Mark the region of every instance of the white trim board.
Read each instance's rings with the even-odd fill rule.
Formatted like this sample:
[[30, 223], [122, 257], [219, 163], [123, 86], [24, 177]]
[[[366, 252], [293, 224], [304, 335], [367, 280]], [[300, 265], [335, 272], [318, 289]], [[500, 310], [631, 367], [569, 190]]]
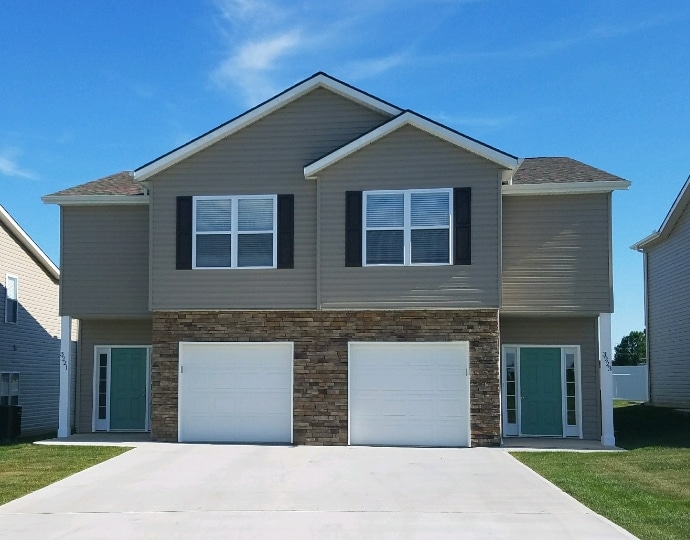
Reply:
[[322, 72], [318, 73], [224, 124], [162, 156], [142, 166], [134, 171], [135, 179], [142, 181], [173, 165], [266, 116], [276, 110], [317, 88], [324, 88], [370, 108], [392, 116], [401, 113], [400, 109], [386, 102], [342, 82]]
[[517, 158], [502, 152], [432, 121], [408, 110], [392, 119], [388, 122], [318, 160], [304, 167], [304, 174], [306, 178], [313, 178], [321, 171], [402, 127], [408, 125], [415, 127], [427, 133], [489, 160], [508, 169], [513, 170], [517, 169], [519, 163]]
[[18, 224], [7, 211], [4, 207], [0, 205], [0, 221], [29, 253], [34, 256], [39, 263], [47, 272], [51, 276], [56, 280], [59, 280], [59, 269], [41, 249]]
[[596, 193], [602, 193], [611, 192], [615, 190], [627, 190], [631, 183], [625, 180], [617, 181], [574, 182], [560, 182], [533, 184], [518, 184], [502, 185], [502, 195], [518, 196], [521, 195], [548, 195], [571, 194]]

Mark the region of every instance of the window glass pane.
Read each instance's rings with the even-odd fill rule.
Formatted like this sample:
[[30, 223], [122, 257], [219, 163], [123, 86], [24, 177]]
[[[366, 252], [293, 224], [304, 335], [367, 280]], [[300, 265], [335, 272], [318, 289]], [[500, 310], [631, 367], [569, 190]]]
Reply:
[[237, 263], [238, 267], [273, 267], [273, 233], [268, 234], [242, 234], [238, 236], [238, 244]]
[[6, 290], [7, 300], [17, 300], [17, 279], [13, 277], [8, 277], [7, 280]]
[[196, 200], [196, 232], [204, 232], [231, 231], [231, 213], [232, 203], [231, 199], [203, 199], [201, 200]]
[[507, 384], [506, 393], [509, 395], [515, 395], [515, 382], [513, 381], [508, 381]]
[[515, 366], [515, 353], [513, 352], [507, 352], [506, 355], [506, 367], [510, 368]]
[[220, 234], [218, 235], [196, 235], [196, 267], [231, 267], [231, 235]]
[[571, 353], [566, 353], [565, 358], [566, 356], [566, 369], [574, 369], [575, 357], [575, 355]]
[[0, 396], [0, 405], [9, 405], [9, 396]]
[[567, 383], [567, 395], [570, 396], [575, 396], [575, 383]]
[[9, 395], [9, 373], [4, 373], [0, 374], [0, 395], [6, 396]]
[[404, 196], [401, 192], [400, 194], [367, 194], [366, 199], [366, 227], [403, 227], [404, 223]]
[[238, 231], [273, 231], [273, 208], [274, 203], [273, 199], [238, 199]]
[[507, 399], [507, 408], [510, 409], [515, 409], [515, 396], [508, 396]]
[[506, 373], [506, 375], [507, 381], [515, 381], [515, 369], [513, 368], [509, 368]]
[[567, 410], [570, 411], [574, 411], [575, 409], [575, 397], [567, 397]]
[[573, 426], [577, 425], [576, 419], [576, 415], [575, 411], [568, 411], [567, 416], [567, 424]]
[[103, 420], [104, 419], [106, 418], [106, 407], [104, 406], [100, 406], [99, 409], [99, 419]]
[[575, 378], [575, 373], [573, 369], [567, 369], [566, 372], [566, 378], [567, 382], [573, 382], [574, 384]]
[[517, 423], [516, 422], [516, 411], [514, 410], [508, 410], [507, 413], [508, 411], [507, 417], [508, 415], [508, 423], [513, 424]]
[[449, 263], [449, 229], [419, 229], [411, 231], [411, 263]]
[[99, 357], [99, 363], [100, 367], [107, 367], [107, 354], [100, 354]]
[[19, 393], [19, 373], [14, 373], [10, 374], [10, 385], [9, 383], [10, 390], [10, 394], [14, 394], [15, 395]]
[[99, 406], [101, 407], [105, 407], [107, 402], [107, 397], [105, 393], [99, 393]]
[[450, 215], [449, 196], [448, 192], [434, 192], [430, 193], [413, 193], [410, 195], [411, 199], [411, 223], [412, 227], [419, 226], [449, 226], [450, 220]]
[[367, 231], [366, 242], [366, 264], [403, 264], [404, 260], [403, 244], [404, 242], [404, 234], [402, 230], [386, 231], [377, 230], [375, 231]]

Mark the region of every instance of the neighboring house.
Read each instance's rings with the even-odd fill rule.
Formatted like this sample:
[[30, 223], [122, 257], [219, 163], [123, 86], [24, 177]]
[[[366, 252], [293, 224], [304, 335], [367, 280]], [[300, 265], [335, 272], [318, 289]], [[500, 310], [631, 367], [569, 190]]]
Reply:
[[658, 231], [635, 244], [631, 248], [643, 252], [645, 299], [645, 317], [649, 379], [649, 400], [653, 405], [682, 408], [690, 408], [690, 225], [690, 181], [689, 177]]
[[611, 191], [628, 188], [629, 182], [569, 158], [519, 159], [408, 110], [401, 109], [320, 72], [253, 109], [130, 173], [120, 173], [44, 197], [61, 207], [62, 251], [61, 314], [80, 320], [78, 431], [150, 430], [156, 440], [453, 446], [494, 445], [509, 435], [577, 437], [613, 443], [609, 370], [600, 368], [599, 351], [610, 353], [610, 314], [613, 310], [611, 254]]
[[2, 283], [2, 294], [0, 322], [0, 405], [19, 405], [22, 409], [21, 418], [22, 434], [44, 433], [57, 430], [58, 424], [59, 369], [60, 337], [60, 318], [58, 313], [59, 270], [6, 211], [0, 205], [0, 279]]

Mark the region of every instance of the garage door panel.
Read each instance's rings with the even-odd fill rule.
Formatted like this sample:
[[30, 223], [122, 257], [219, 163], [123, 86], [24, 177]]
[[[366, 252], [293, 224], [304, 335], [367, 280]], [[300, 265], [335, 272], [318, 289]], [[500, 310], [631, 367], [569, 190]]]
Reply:
[[467, 342], [399, 343], [351, 343], [349, 353], [349, 427], [351, 444], [453, 446], [469, 446], [469, 346]]
[[292, 344], [288, 343], [180, 343], [181, 371], [179, 389], [179, 440], [185, 442], [276, 442], [289, 443], [292, 439]]

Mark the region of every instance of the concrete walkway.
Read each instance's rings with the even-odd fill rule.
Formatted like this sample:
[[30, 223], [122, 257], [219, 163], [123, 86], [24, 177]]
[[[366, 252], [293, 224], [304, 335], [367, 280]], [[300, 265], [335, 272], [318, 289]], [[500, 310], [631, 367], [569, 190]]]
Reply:
[[153, 539], [157, 538], [204, 539], [345, 539], [349, 538], [494, 539], [621, 539], [633, 537], [554, 487], [501, 449], [448, 449], [345, 447], [194, 445], [141, 442], [134, 450], [0, 507], [0, 537], [18, 539]]

